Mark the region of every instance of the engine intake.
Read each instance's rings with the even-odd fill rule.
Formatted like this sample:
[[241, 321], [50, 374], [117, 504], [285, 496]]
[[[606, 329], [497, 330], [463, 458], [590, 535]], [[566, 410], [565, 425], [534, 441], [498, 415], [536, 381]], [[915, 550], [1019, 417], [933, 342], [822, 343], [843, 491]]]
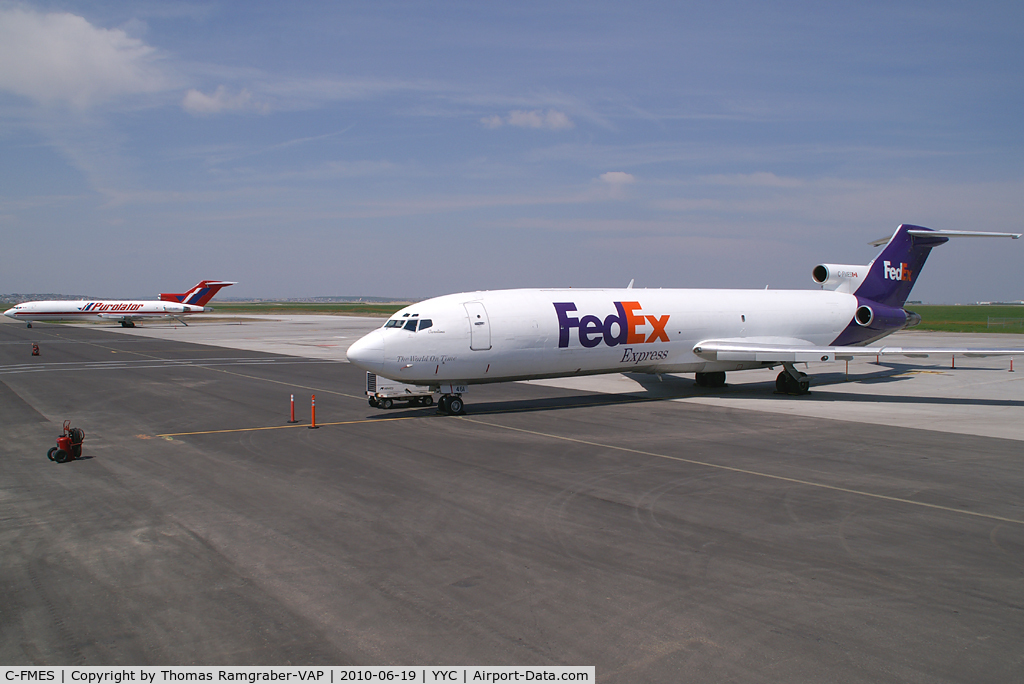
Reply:
[[868, 272], [868, 266], [858, 265], [828, 264], [818, 264], [812, 271], [812, 279], [824, 288], [836, 291], [851, 293], [855, 291]]
[[888, 306], [874, 302], [867, 302], [860, 305], [856, 310], [854, 320], [859, 326], [880, 332], [887, 331], [891, 332], [916, 325], [920, 322], [921, 318], [918, 314], [906, 311], [901, 308]]
[[860, 307], [856, 310], [855, 317], [856, 322], [863, 327], [870, 327], [870, 326], [874, 319], [874, 313], [871, 307], [865, 305]]

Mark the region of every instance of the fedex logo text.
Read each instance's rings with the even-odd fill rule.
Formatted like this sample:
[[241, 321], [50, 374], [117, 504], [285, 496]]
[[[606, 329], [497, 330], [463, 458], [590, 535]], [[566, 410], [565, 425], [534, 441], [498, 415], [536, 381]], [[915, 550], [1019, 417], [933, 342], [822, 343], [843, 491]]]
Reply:
[[900, 281], [912, 281], [912, 273], [908, 266], [906, 263], [902, 263], [897, 267], [891, 266], [889, 261], [883, 261], [884, 271], [884, 275], [885, 279]]
[[[576, 305], [571, 302], [553, 303], [557, 313], [559, 325], [559, 348], [569, 347], [571, 329], [576, 328], [579, 342], [584, 348], [594, 348], [603, 341], [607, 346], [612, 347], [622, 344], [642, 344], [660, 341], [670, 342], [665, 328], [669, 320], [670, 315], [656, 316], [638, 313], [641, 308], [640, 302], [613, 302], [617, 313], [610, 314], [603, 319], [594, 315], [585, 315], [581, 319], [568, 314], [577, 311]], [[650, 334], [643, 329], [650, 325]]]

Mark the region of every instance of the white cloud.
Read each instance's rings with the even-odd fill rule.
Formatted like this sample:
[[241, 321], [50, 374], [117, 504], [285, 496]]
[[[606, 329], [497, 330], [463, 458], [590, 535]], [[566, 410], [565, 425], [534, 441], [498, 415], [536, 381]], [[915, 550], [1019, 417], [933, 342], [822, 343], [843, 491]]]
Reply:
[[508, 124], [512, 126], [527, 128], [534, 128], [539, 129], [544, 127], [544, 118], [541, 112], [537, 111], [529, 111], [515, 110], [509, 113]]
[[545, 116], [545, 127], [554, 130], [565, 130], [573, 128], [574, 124], [565, 113], [552, 110], [549, 110]]
[[504, 123], [503, 119], [499, 115], [494, 115], [494, 116], [482, 118], [481, 123], [487, 128], [492, 129], [496, 129], [501, 127]]
[[80, 110], [121, 95], [158, 92], [167, 89], [171, 80], [158, 63], [157, 50], [139, 39], [130, 37], [124, 30], [97, 28], [81, 17], [68, 13], [42, 13], [20, 8], [0, 9], [0, 88], [43, 104], [69, 103]]
[[614, 185], [623, 185], [635, 183], [635, 177], [629, 173], [617, 171], [612, 172], [607, 172], [599, 176], [599, 178], [602, 182]]
[[254, 110], [259, 111], [266, 111], [267, 107], [254, 101], [252, 95], [248, 90], [244, 89], [234, 95], [229, 94], [223, 85], [220, 85], [212, 95], [207, 95], [195, 89], [190, 89], [183, 98], [182, 107], [191, 114], [215, 114], [224, 111]]
[[481, 119], [481, 123], [486, 127], [492, 129], [499, 128], [504, 125], [525, 128], [553, 130], [567, 130], [575, 127], [574, 123], [565, 112], [554, 110], [549, 110], [545, 112], [540, 110], [513, 110], [504, 118], [497, 115]]
[[702, 177], [703, 180], [713, 185], [740, 186], [786, 188], [795, 188], [804, 186], [805, 182], [797, 178], [781, 177], [769, 172], [756, 172], [749, 174], [735, 174], [727, 175], [721, 174]]
[[635, 177], [629, 173], [618, 171], [602, 173], [597, 179], [604, 184], [600, 192], [606, 198], [616, 200], [626, 199], [626, 187], [636, 182]]

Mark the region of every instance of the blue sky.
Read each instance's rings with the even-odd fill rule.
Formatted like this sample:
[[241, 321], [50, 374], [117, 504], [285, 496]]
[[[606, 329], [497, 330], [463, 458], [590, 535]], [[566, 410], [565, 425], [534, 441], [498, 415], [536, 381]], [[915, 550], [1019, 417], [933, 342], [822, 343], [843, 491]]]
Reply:
[[[615, 287], [635, 278], [637, 287], [813, 287], [809, 273], [817, 262], [864, 264], [876, 254], [867, 242], [890, 234], [901, 221], [938, 229], [1024, 231], [1024, 4], [1017, 2], [824, 3], [568, 2], [9, 2], [0, 4], [0, 292], [63, 292], [125, 298], [181, 290], [204, 278], [239, 280], [224, 296], [287, 297], [342, 295], [425, 297], [463, 290], [550, 286]], [[1024, 241], [964, 240], [935, 250], [912, 296], [938, 303], [1024, 298]]]

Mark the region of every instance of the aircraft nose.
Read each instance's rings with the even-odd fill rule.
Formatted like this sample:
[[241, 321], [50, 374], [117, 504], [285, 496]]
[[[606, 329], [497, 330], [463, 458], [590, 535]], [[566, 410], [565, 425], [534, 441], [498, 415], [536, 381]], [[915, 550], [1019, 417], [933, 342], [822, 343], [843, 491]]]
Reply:
[[4, 315], [8, 317], [15, 318], [15, 307], [12, 307], [5, 311]]
[[358, 340], [349, 347], [347, 354], [348, 361], [362, 369], [377, 373], [382, 373], [384, 361], [384, 337], [382, 329], [377, 329]]

